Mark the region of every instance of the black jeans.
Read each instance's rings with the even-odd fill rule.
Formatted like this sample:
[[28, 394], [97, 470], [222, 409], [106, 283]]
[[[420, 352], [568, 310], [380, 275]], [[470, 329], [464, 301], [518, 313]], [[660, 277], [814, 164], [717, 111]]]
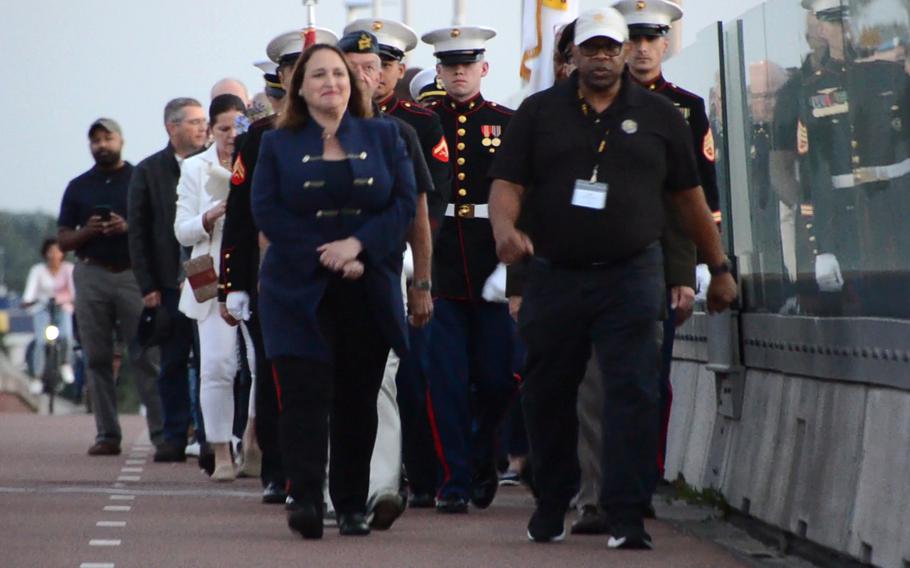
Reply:
[[652, 245], [634, 257], [607, 267], [585, 270], [563, 270], [540, 260], [532, 261], [519, 320], [520, 332], [529, 350], [522, 396], [539, 508], [555, 514], [565, 513], [578, 485], [577, 437], [578, 427], [576, 408], [578, 389], [593, 347], [602, 371], [605, 395], [603, 431], [603, 473], [601, 503], [616, 522], [641, 523], [644, 506], [651, 501], [650, 486], [658, 444], [659, 360], [657, 332], [664, 301], [662, 254], [658, 245]]
[[293, 357], [279, 357], [274, 360], [280, 400], [280, 444], [289, 493], [299, 503], [321, 506], [329, 441], [331, 442], [329, 484], [330, 495], [338, 514], [365, 513], [369, 487], [370, 463], [377, 427], [377, 399], [390, 346], [383, 337], [367, 305], [366, 291], [362, 281], [349, 282], [333, 277], [321, 302], [318, 313], [321, 331], [332, 351], [331, 362]]

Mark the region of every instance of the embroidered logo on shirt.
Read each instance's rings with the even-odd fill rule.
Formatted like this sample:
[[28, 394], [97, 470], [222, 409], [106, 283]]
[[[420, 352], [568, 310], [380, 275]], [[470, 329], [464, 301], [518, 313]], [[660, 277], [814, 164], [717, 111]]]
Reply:
[[432, 150], [432, 156], [439, 161], [445, 163], [449, 163], [449, 151], [447, 143], [445, 137], [441, 137], [439, 142]]
[[237, 159], [234, 164], [232, 171], [231, 183], [234, 185], [238, 185], [242, 184], [245, 180], [245, 169], [244, 165], [242, 161], [242, 156], [238, 155]]

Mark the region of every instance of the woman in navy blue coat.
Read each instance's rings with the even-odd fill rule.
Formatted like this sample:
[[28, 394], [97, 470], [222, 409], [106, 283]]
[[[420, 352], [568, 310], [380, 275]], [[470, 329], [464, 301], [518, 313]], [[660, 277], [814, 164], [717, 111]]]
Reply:
[[372, 107], [338, 49], [319, 43], [303, 53], [292, 73], [291, 85], [276, 129], [263, 136], [250, 199], [255, 221], [270, 243], [260, 272], [260, 313], [267, 355], [273, 361], [279, 392], [282, 457], [294, 503], [288, 514], [289, 527], [306, 538], [322, 537], [322, 493], [329, 437], [331, 442], [330, 493], [338, 515], [340, 534], [368, 534], [365, 516], [371, 454], [377, 427], [376, 401], [389, 348], [401, 353], [407, 349], [407, 334], [400, 283], [401, 259], [405, 234], [414, 216], [416, 197], [413, 169], [394, 123], [369, 119]]

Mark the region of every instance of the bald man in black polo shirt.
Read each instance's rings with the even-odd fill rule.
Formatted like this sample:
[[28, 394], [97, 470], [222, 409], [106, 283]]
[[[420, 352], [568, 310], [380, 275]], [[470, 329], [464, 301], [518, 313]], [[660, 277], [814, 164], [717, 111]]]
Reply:
[[[592, 347], [603, 371], [605, 396], [604, 437], [605, 450], [601, 504], [610, 515], [610, 548], [651, 548], [651, 539], [644, 530], [643, 513], [651, 498], [648, 479], [653, 469], [658, 440], [658, 322], [665, 307], [660, 239], [664, 226], [664, 194], [668, 191], [685, 228], [715, 274], [707, 297], [710, 311], [726, 309], [737, 293], [700, 185], [690, 135], [682, 117], [669, 101], [640, 87], [622, 73], [628, 51], [628, 30], [622, 15], [608, 7], [582, 13], [577, 22], [574, 55], [578, 70], [569, 80], [527, 99], [512, 119], [492, 170], [491, 219], [500, 259], [507, 264], [532, 256], [518, 325], [529, 350], [523, 394], [534, 476], [538, 492], [537, 508], [528, 525], [528, 538], [538, 542], [560, 540], [565, 536], [564, 518], [578, 481], [576, 396]], [[524, 224], [520, 231], [515, 225], [520, 213]]]

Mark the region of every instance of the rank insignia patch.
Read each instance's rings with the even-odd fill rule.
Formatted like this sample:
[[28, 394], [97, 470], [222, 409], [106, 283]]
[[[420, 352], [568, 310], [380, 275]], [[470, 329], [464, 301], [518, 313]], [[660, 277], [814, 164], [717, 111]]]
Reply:
[[433, 147], [432, 152], [432, 156], [439, 161], [445, 163], [449, 163], [449, 149], [446, 140], [443, 136], [437, 145]]
[[242, 161], [242, 157], [238, 155], [237, 159], [234, 164], [232, 171], [231, 183], [234, 185], [239, 185], [243, 183], [245, 179], [245, 169], [244, 165]]
[[797, 151], [799, 155], [804, 155], [808, 153], [809, 149], [809, 142], [807, 129], [805, 125], [799, 120], [797, 130]]

